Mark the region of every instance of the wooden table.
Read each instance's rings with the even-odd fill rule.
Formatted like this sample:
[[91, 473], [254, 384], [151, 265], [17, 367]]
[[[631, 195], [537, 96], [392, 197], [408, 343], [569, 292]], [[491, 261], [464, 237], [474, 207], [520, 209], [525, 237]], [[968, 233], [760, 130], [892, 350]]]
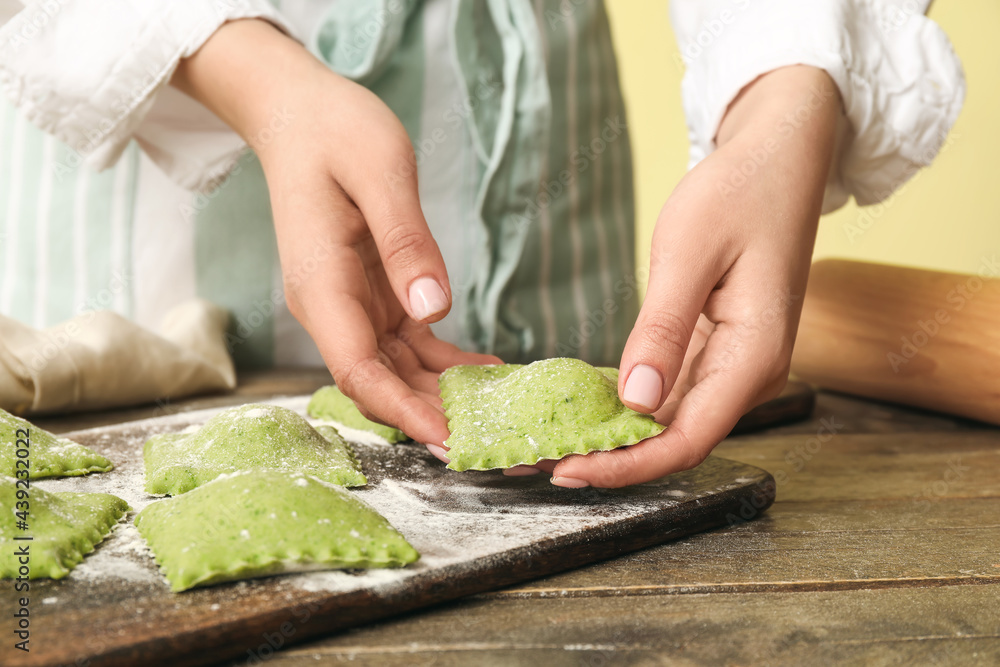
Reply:
[[[762, 517], [748, 523], [703, 534], [588, 567], [342, 633], [280, 652], [266, 664], [277, 666], [350, 664], [359, 665], [735, 665], [802, 664], [1000, 665], [1000, 428], [821, 392], [812, 420], [726, 440], [715, 453], [768, 469], [779, 480], [777, 503]], [[245, 376], [236, 394], [130, 410], [39, 421], [40, 426], [64, 431], [182, 410], [246, 402], [258, 398], [306, 393], [329, 381], [328, 374], [312, 371], [285, 371]]]

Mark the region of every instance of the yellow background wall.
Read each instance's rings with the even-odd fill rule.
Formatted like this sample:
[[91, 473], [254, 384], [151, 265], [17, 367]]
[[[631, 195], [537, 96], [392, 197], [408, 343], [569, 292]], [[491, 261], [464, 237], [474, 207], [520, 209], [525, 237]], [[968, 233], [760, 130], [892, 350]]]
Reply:
[[[860, 209], [853, 203], [821, 219], [815, 258], [834, 256], [963, 272], [976, 272], [983, 256], [1000, 255], [1000, 139], [1000, 4], [995, 0], [937, 0], [929, 15], [947, 32], [965, 68], [968, 89], [965, 105], [950, 138], [932, 166], [922, 171], [883, 207]], [[660, 208], [685, 171], [688, 145], [680, 97], [682, 71], [664, 0], [606, 0], [615, 39], [631, 128], [636, 171], [637, 205], [637, 255], [640, 265], [648, 265], [649, 239]], [[866, 209], [873, 221], [867, 231], [851, 240], [846, 232]]]

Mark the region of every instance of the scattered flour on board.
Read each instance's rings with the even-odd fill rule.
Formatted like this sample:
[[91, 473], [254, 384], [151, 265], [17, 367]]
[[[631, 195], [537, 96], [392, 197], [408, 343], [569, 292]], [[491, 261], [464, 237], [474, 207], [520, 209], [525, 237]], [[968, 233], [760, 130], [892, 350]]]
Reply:
[[369, 431], [352, 428], [332, 420], [314, 419], [306, 417], [313, 427], [324, 425], [333, 426], [344, 439], [353, 444], [363, 444], [373, 446], [386, 446], [390, 447], [397, 446], [390, 443], [385, 439], [378, 435]]
[[119, 523], [113, 532], [101, 545], [70, 573], [69, 577], [74, 580], [94, 580], [121, 579], [131, 582], [154, 582], [162, 579], [144, 541], [133, 524]]
[[157, 498], [144, 493], [144, 477], [141, 458], [142, 441], [139, 441], [134, 459], [124, 460], [119, 456], [112, 455], [111, 460], [116, 465], [112, 471], [105, 473], [95, 473], [84, 476], [41, 480], [32, 483], [47, 491], [65, 492], [106, 493], [114, 495], [126, 501], [133, 510], [139, 511]]
[[379, 569], [369, 570], [359, 574], [333, 570], [307, 573], [289, 576], [289, 582], [295, 587], [308, 592], [337, 592], [368, 588], [378, 589], [389, 584], [399, 582], [413, 575], [417, 568], [412, 567], [405, 569]]
[[[399, 466], [391, 456], [382, 457], [376, 453], [382, 448], [411, 446], [390, 444], [370, 432], [338, 428], [348, 441], [371, 449], [362, 462], [369, 469], [381, 468], [386, 476], [369, 486], [351, 491], [381, 514], [421, 553], [421, 559], [407, 568], [360, 571], [322, 570], [279, 577], [295, 590], [340, 592], [365, 588], [388, 589], [416, 575], [476, 559], [494, 557], [514, 547], [528, 548], [555, 535], [591, 526], [595, 520], [590, 507], [574, 503], [570, 493], [565, 503], [547, 503], [544, 507], [522, 502], [511, 508], [498, 499], [508, 497], [484, 487], [477, 477], [454, 477], [448, 485], [419, 480], [424, 463], [410, 476], [407, 466]], [[37, 482], [46, 491], [109, 492], [127, 501], [133, 511], [70, 575], [69, 581], [94, 581], [108, 579], [151, 583], [165, 588], [167, 584], [132, 521], [136, 512], [161, 499], [145, 494], [142, 455], [143, 444], [151, 433], [193, 431], [224, 408], [175, 414], [90, 432], [89, 442], [114, 443], [106, 452], [116, 466], [110, 473]], [[309, 396], [273, 400], [269, 402], [305, 414]], [[615, 505], [615, 514], [624, 517], [641, 512], [641, 505], [634, 507]], [[678, 498], [685, 493], [671, 489], [667, 494]], [[238, 585], [229, 590], [237, 597], [243, 589]], [[660, 497], [658, 504], [672, 501]]]
[[502, 514], [491, 512], [477, 496], [481, 489], [471, 484], [463, 490], [449, 496], [448, 511], [442, 511], [424, 498], [433, 496], [436, 487], [419, 482], [387, 479], [373, 487], [355, 490], [357, 495], [390, 521], [421, 554], [420, 560], [404, 569], [369, 570], [360, 574], [332, 571], [303, 574], [289, 579], [292, 585], [310, 592], [338, 592], [366, 588], [384, 588], [425, 572], [476, 559], [498, 555], [514, 547], [525, 547], [559, 533], [593, 524], [593, 518], [582, 511], [578, 516], [534, 514]]

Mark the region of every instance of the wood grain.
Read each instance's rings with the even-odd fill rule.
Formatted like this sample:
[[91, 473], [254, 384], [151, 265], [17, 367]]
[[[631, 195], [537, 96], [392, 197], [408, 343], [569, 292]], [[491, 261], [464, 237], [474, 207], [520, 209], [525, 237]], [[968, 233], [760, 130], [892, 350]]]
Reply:
[[824, 260], [814, 264], [810, 276], [791, 368], [798, 377], [826, 388], [947, 412], [1000, 425], [1000, 270], [987, 263], [980, 275], [955, 274], [844, 260]]
[[783, 389], [779, 396], [756, 407], [742, 417], [733, 429], [730, 435], [746, 433], [808, 419], [811, 415], [815, 406], [815, 392], [807, 383], [796, 381], [789, 381]]
[[[538, 665], [789, 665], [818, 664], [897, 665], [995, 665], [1000, 657], [1000, 429], [838, 395], [820, 394], [812, 421], [728, 439], [716, 451], [788, 475], [775, 504], [757, 521], [709, 532], [436, 609], [423, 614], [371, 626], [302, 646], [279, 656], [275, 665]], [[798, 470], [784, 458], [816, 435], [823, 419], [844, 425]], [[975, 454], [974, 468], [948, 484], [943, 477], [951, 454], [960, 454], [963, 466]]]
[[[404, 513], [394, 523], [424, 555], [429, 564], [388, 583], [349, 590], [310, 591], [282, 577], [229, 584], [175, 594], [156, 576], [134, 579], [69, 577], [61, 581], [32, 582], [32, 652], [27, 655], [4, 648], [5, 665], [61, 665], [84, 661], [91, 666], [206, 664], [240, 655], [268, 650], [275, 636], [284, 645], [408, 611], [561, 571], [743, 519], [757, 519], [774, 500], [774, 482], [765, 471], [714, 456], [697, 468], [657, 482], [616, 490], [554, 488], [545, 478], [509, 478], [497, 473], [456, 473], [447, 470], [422, 447], [355, 444], [371, 487], [358, 492], [362, 499], [373, 502], [364, 492], [386, 485], [406, 492], [407, 498], [391, 496]], [[129, 475], [128, 470], [141, 464], [140, 446], [151, 433], [179, 430], [207, 419], [212, 411], [75, 433], [72, 438], [114, 459], [119, 468], [106, 475]], [[486, 552], [456, 559], [447, 554], [462, 553], [475, 531], [457, 529], [473, 526], [496, 537]], [[442, 531], [431, 535], [414, 532], [422, 514], [432, 515]], [[11, 586], [0, 590], [0, 609], [14, 609], [16, 596]], [[151, 559], [139, 554], [128, 566], [156, 572]], [[489, 530], [502, 522], [525, 530]], [[79, 479], [64, 482], [78, 486], [93, 480]], [[0, 625], [9, 634], [10, 619]]]
[[[698, 534], [609, 560], [353, 629], [281, 650], [268, 665], [562, 665], [602, 667], [609, 665], [1000, 665], [999, 606], [1000, 429], [935, 413], [821, 391], [811, 419], [728, 438], [715, 453], [764, 467], [780, 478], [776, 503], [757, 520]], [[184, 626], [211, 623], [214, 612], [184, 603], [163, 621]], [[119, 633], [122, 627], [94, 618], [82, 645]], [[953, 454], [970, 470], [945, 478]], [[817, 443], [824, 422], [838, 425], [833, 437]], [[290, 602], [309, 603], [310, 595], [297, 592]], [[232, 665], [247, 665], [245, 656]], [[151, 622], [156, 631], [171, 632]]]
[[690, 537], [667, 546], [655, 547], [601, 564], [480, 596], [484, 598], [570, 596], [661, 595], [839, 590], [924, 586], [1000, 584], [1000, 498], [971, 499], [938, 499], [926, 508], [909, 501], [779, 502], [757, 521]]
[[773, 593], [593, 598], [554, 598], [479, 600], [459, 603], [441, 610], [343, 634], [284, 654], [271, 665], [328, 665], [343, 661], [358, 665], [439, 664], [461, 664], [459, 657], [475, 664], [556, 665], [652, 664], [708, 665], [917, 664], [995, 664], [1000, 652], [1000, 610], [991, 586]]
[[916, 508], [945, 495], [969, 498], [1000, 497], [999, 453], [1000, 431], [992, 430], [946, 433], [909, 433], [889, 435], [836, 434], [825, 442], [820, 441], [817, 426], [812, 434], [774, 435], [726, 441], [716, 448], [715, 453], [770, 470], [778, 482], [778, 499], [784, 501], [878, 500], [895, 499], [914, 501]]

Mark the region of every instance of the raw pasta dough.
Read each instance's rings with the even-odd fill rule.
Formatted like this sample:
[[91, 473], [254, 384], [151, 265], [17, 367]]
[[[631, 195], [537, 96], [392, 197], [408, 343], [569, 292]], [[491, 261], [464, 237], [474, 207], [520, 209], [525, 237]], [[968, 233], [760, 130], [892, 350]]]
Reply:
[[321, 434], [302, 417], [289, 409], [267, 404], [249, 404], [221, 412], [194, 433], [177, 433], [156, 435], [146, 442], [143, 453], [146, 479], [146, 491], [151, 494], [181, 494], [213, 480], [222, 474], [248, 470], [291, 471], [306, 473], [332, 483], [347, 486], [366, 485], [366, 479], [350, 445], [330, 426]]
[[419, 554], [387, 520], [344, 489], [300, 473], [253, 471], [225, 475], [188, 493], [151, 504], [136, 516], [135, 524], [147, 542], [175, 592], [225, 581], [272, 575], [284, 572], [319, 569], [399, 567], [419, 559]]
[[506, 468], [551, 459], [631, 445], [660, 433], [664, 428], [647, 415], [630, 410], [619, 400], [616, 383], [617, 369], [597, 369], [577, 359], [558, 358], [534, 362], [530, 365], [456, 366], [445, 371], [438, 380], [451, 435], [445, 443], [449, 448], [449, 468], [456, 470]]
[[376, 434], [390, 443], [396, 443], [409, 439], [406, 435], [398, 429], [371, 421], [363, 416], [350, 398], [345, 395], [335, 386], [327, 386], [315, 391], [307, 407], [307, 412], [311, 418], [332, 421], [347, 427]]
[[3, 410], [0, 410], [0, 475], [17, 476], [17, 438], [23, 438], [23, 431], [29, 431], [29, 479], [37, 479], [50, 477], [79, 476], [94, 472], [106, 472], [113, 469], [113, 464], [106, 458], [79, 444], [65, 438], [61, 438]]
[[[109, 534], [115, 525], [129, 510], [128, 503], [113, 495], [101, 493], [47, 492], [32, 485], [28, 490], [28, 502], [27, 530], [21, 530], [17, 525], [22, 519], [14, 514], [19, 507], [18, 502], [25, 502], [23, 494], [19, 497], [18, 490], [24, 490], [26, 481], [0, 476], [0, 548], [0, 578], [11, 578], [19, 576], [18, 548], [27, 546], [29, 550], [28, 579], [47, 578], [62, 579]], [[14, 536], [32, 536], [30, 541], [15, 540]]]

